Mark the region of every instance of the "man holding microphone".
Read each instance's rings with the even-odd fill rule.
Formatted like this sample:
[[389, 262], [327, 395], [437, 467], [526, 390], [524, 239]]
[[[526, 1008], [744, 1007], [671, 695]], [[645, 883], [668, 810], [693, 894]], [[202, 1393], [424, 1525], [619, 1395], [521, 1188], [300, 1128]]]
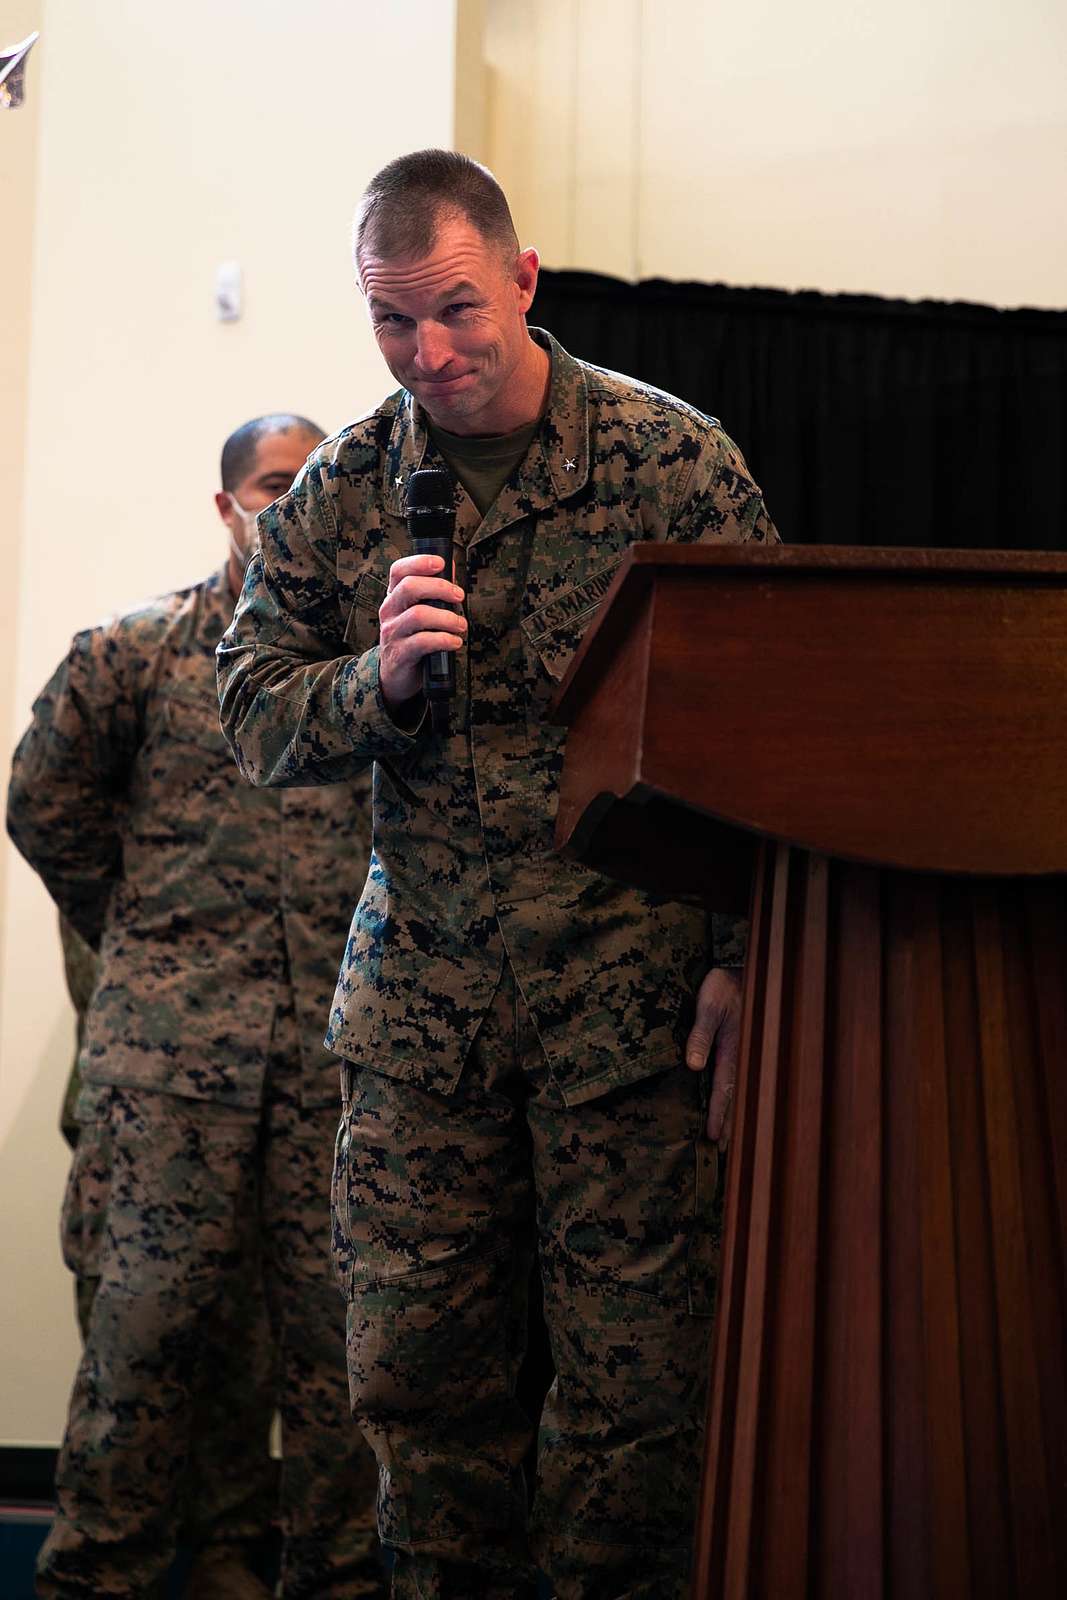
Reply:
[[[218, 657], [224, 728], [252, 781], [280, 785], [347, 778], [374, 762], [374, 851], [337, 986], [328, 1042], [343, 1057], [344, 1113], [334, 1172], [334, 1251], [348, 1303], [348, 1360], [354, 1412], [381, 1465], [380, 1534], [397, 1552], [394, 1596], [508, 1597], [531, 1595], [539, 1562], [560, 1598], [686, 1595], [718, 1247], [714, 1213], [718, 1142], [727, 1133], [738, 1029], [740, 933], [722, 918], [709, 952], [703, 913], [619, 886], [552, 853], [564, 731], [546, 719], [552, 696], [625, 551], [634, 540], [775, 540], [777, 536], [740, 454], [715, 421], [663, 393], [573, 359], [544, 332], [527, 329], [539, 258], [519, 247], [505, 198], [489, 172], [461, 155], [429, 150], [394, 161], [372, 181], [356, 213], [355, 262], [377, 341], [400, 391], [314, 452], [292, 489], [260, 519], [261, 549]], [[528, 1536], [520, 1466], [530, 1426], [515, 1398], [530, 1260], [537, 1251], [557, 1375], [543, 1419], [536, 1505]], [[405, 517], [429, 467], [458, 479], [453, 573], [438, 556], [412, 554]], [[423, 697], [423, 660], [436, 652], [454, 656], [457, 686], [446, 728]]]

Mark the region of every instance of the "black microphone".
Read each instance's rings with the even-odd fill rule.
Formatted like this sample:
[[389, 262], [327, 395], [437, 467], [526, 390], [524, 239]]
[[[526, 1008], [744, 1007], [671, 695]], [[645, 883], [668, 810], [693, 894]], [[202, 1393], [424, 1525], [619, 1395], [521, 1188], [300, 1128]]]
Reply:
[[[455, 523], [455, 498], [452, 478], [445, 469], [424, 468], [411, 472], [407, 481], [405, 509], [408, 529], [414, 553], [440, 556], [445, 563], [441, 578], [452, 582], [453, 566], [453, 539]], [[449, 651], [433, 651], [423, 659], [423, 691], [430, 708], [433, 731], [446, 732], [449, 724], [448, 702], [456, 695], [455, 655]], [[442, 600], [425, 602], [459, 615], [461, 607]]]

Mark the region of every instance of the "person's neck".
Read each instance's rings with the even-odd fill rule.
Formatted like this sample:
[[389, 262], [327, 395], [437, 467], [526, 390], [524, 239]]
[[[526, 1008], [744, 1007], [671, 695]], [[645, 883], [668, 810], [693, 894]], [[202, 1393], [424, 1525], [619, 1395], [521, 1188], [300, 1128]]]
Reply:
[[243, 587], [244, 575], [244, 569], [238, 562], [236, 557], [230, 552], [227, 563], [228, 582], [232, 597], [235, 603], [240, 596]]

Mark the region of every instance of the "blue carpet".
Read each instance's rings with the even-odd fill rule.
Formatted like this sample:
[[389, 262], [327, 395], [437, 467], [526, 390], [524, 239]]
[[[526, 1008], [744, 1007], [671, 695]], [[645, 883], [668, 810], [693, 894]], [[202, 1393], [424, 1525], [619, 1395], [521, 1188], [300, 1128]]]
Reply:
[[0, 1510], [0, 1593], [4, 1600], [34, 1600], [33, 1570], [37, 1553], [47, 1533], [51, 1518], [50, 1508], [6, 1507]]
[[[0, 1510], [0, 1600], [34, 1600], [34, 1564], [51, 1522], [51, 1508], [40, 1506], [2, 1506]], [[188, 1572], [189, 1558], [180, 1551], [170, 1575], [167, 1600], [179, 1600]], [[542, 1600], [550, 1600], [551, 1589], [543, 1578], [539, 1590]]]

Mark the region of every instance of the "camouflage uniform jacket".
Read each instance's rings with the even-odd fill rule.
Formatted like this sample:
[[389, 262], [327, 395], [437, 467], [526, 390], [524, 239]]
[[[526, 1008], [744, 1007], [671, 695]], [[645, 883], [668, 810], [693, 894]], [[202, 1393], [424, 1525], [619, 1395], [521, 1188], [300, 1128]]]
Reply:
[[138, 1086], [238, 1106], [258, 1107], [276, 1006], [293, 1000], [300, 1024], [302, 1092], [306, 1105], [327, 1104], [337, 1096], [336, 1065], [321, 1043], [352, 908], [363, 884], [369, 850], [369, 786], [365, 782], [271, 794], [251, 788], [240, 776], [219, 727], [213, 651], [232, 613], [232, 597], [225, 569], [207, 580], [80, 634], [34, 705], [32, 722], [16, 751], [8, 804], [8, 831], [75, 929], [100, 953], [98, 975], [88, 1007], [81, 1064], [86, 1084]]
[[76, 1034], [75, 1051], [64, 1095], [60, 1118], [60, 1129], [69, 1146], [75, 1148], [80, 1134], [79, 1105], [81, 1090], [80, 1056], [84, 1040], [86, 1016], [96, 984], [99, 956], [86, 943], [65, 916], [60, 912], [58, 920], [67, 990], [75, 1014]]
[[708, 964], [703, 913], [625, 888], [552, 853], [565, 730], [546, 719], [551, 698], [628, 545], [637, 540], [716, 541], [777, 540], [759, 490], [719, 424], [663, 392], [573, 359], [539, 329], [533, 332], [551, 355], [550, 394], [538, 435], [483, 520], [461, 493], [456, 527], [457, 581], [467, 591], [468, 644], [458, 658], [458, 693], [450, 735], [402, 731], [385, 709], [378, 678], [377, 617], [391, 562], [411, 551], [404, 520], [404, 483], [412, 469], [439, 464], [418, 406], [404, 390], [315, 450], [294, 486], [260, 517], [261, 559], [253, 560], [232, 626], [219, 648], [222, 723], [244, 770], [256, 783], [281, 785], [348, 778], [374, 760], [374, 852], [338, 982], [328, 1042], [348, 1059], [441, 1092], [453, 1088], [507, 958], [513, 965], [563, 1100], [572, 1105], [676, 1063], [695, 987]]

